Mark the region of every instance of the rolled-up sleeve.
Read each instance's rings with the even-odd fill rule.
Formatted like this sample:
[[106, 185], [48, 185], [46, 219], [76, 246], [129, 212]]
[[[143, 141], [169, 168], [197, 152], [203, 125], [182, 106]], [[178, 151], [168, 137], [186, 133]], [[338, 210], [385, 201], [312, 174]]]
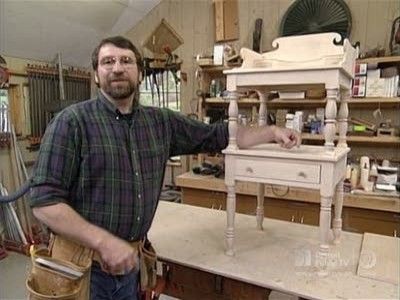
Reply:
[[63, 202], [68, 203], [70, 200], [70, 194], [77, 177], [79, 171], [80, 159], [79, 148], [78, 127], [74, 121], [73, 113], [67, 110], [62, 112], [49, 124], [43, 137], [38, 157], [32, 179], [32, 187], [30, 195], [30, 202], [31, 206], [43, 206]]
[[169, 110], [165, 110], [168, 117], [168, 123], [170, 124], [171, 134], [170, 155], [172, 156], [177, 155], [192, 154], [208, 152], [219, 152], [227, 147], [229, 135], [228, 132], [228, 125], [222, 122], [209, 125], [196, 120], [191, 119], [179, 113]]

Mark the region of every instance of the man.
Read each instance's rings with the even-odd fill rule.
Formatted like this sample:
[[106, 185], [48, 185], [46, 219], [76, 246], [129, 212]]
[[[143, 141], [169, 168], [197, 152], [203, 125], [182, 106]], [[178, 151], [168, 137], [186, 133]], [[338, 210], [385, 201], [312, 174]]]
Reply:
[[[137, 253], [128, 242], [142, 240], [149, 230], [157, 205], [167, 160], [171, 156], [204, 152], [215, 152], [224, 149], [228, 142], [228, 130], [226, 124], [207, 125], [170, 110], [151, 107], [144, 107], [139, 104], [139, 85], [142, 75], [142, 59], [138, 51], [130, 41], [122, 37], [112, 37], [103, 40], [93, 52], [92, 63], [96, 82], [100, 89], [97, 98], [73, 105], [60, 112], [48, 127], [43, 139], [34, 177], [31, 197], [34, 215], [56, 233], [96, 251], [101, 259], [101, 264], [93, 263], [91, 275], [91, 299], [136, 299], [138, 278]], [[299, 136], [290, 130], [270, 126], [256, 129], [239, 128], [237, 139], [239, 147], [246, 147], [261, 143], [275, 141], [288, 148], [301, 144]]]

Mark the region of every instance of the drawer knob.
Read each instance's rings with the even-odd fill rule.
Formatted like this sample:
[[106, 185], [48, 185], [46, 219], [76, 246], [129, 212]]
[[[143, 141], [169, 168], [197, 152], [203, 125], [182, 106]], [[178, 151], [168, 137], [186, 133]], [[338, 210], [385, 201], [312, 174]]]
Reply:
[[307, 176], [305, 172], [301, 171], [298, 173], [298, 176], [303, 178], [307, 178]]
[[246, 172], [251, 173], [253, 173], [253, 169], [251, 167], [247, 167], [246, 170]]

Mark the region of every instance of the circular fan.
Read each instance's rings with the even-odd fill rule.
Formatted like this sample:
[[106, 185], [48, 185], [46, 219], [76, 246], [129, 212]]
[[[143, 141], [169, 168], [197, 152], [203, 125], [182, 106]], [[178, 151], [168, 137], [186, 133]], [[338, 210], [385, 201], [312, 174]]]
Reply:
[[330, 32], [335, 32], [340, 33], [343, 39], [349, 37], [351, 29], [351, 13], [346, 3], [342, 0], [297, 0], [289, 7], [282, 20], [280, 28], [280, 36], [287, 36], [317, 33]]

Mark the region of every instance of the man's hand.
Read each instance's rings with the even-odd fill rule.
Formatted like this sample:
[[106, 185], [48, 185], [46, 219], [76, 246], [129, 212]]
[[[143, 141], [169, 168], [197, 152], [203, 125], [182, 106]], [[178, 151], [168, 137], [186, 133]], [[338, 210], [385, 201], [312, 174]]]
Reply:
[[132, 247], [129, 243], [121, 239], [110, 234], [107, 238], [102, 240], [97, 250], [99, 252], [102, 262], [102, 270], [113, 275], [117, 275], [126, 274], [133, 270], [137, 266], [138, 262], [138, 255], [137, 250]]
[[300, 133], [296, 131], [291, 129], [274, 126], [273, 127], [274, 139], [276, 143], [280, 144], [283, 148], [290, 149], [294, 147], [295, 146], [299, 147], [301, 143], [301, 137]]

